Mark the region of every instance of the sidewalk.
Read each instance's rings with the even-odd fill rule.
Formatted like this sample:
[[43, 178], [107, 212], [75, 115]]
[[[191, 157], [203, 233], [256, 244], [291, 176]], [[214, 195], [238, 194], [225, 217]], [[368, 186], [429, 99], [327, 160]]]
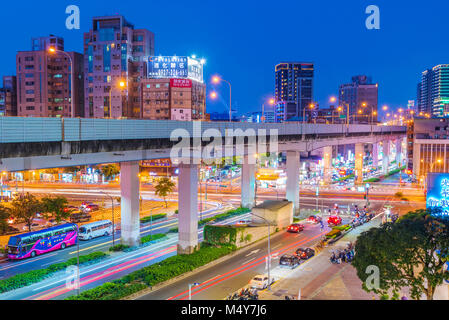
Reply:
[[259, 294], [259, 300], [284, 300], [286, 295], [293, 296], [296, 300], [301, 289], [301, 300], [373, 300], [373, 294], [366, 293], [362, 288], [362, 282], [358, 277], [355, 269], [350, 264], [344, 263], [337, 265], [331, 264], [329, 260], [332, 251], [345, 248], [349, 242], [354, 242], [360, 233], [370, 228], [379, 224], [381, 220], [378, 218], [372, 222], [351, 231], [335, 244], [326, 248], [317, 255], [290, 273], [284, 278], [275, 283], [272, 287], [272, 291], [264, 291]]

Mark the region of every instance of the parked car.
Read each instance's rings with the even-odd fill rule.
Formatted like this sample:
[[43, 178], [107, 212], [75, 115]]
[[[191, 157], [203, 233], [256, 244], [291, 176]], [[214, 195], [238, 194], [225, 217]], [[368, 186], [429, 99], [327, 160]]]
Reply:
[[293, 255], [283, 255], [280, 259], [280, 267], [287, 267], [293, 269], [298, 266], [300, 265], [300, 260], [297, 256]]
[[78, 208], [74, 206], [68, 206], [64, 208], [63, 211], [66, 212], [71, 212], [77, 210], [78, 210]]
[[296, 251], [296, 256], [301, 259], [303, 260], [307, 260], [314, 256], [315, 256], [315, 250], [311, 249], [312, 248], [308, 248], [302, 249], [304, 248], [298, 248]]
[[252, 289], [253, 288], [261, 290], [266, 289], [268, 286], [268, 281], [269, 283], [268, 276], [262, 275], [257, 275], [250, 281], [249, 285]]
[[304, 225], [298, 224], [293, 224], [288, 227], [287, 232], [294, 233], [299, 233], [303, 231], [304, 229]]
[[320, 223], [321, 220], [322, 222], [322, 218], [318, 216], [314, 215], [310, 216], [307, 220], [307, 222], [316, 224]]
[[342, 224], [342, 218], [338, 216], [330, 216], [327, 221], [329, 226], [337, 226]]

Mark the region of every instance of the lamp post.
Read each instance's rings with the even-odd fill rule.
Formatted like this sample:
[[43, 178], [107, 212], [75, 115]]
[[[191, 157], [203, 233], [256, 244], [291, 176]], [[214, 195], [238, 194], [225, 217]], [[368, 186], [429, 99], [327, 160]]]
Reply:
[[[306, 110], [307, 108], [304, 108], [303, 113], [303, 140], [305, 140], [305, 124], [306, 114]], [[309, 109], [312, 110], [316, 107], [315, 106], [313, 103], [308, 106], [308, 110]]]
[[111, 199], [111, 203], [112, 207], [111, 206], [112, 218], [113, 229], [112, 232], [113, 242], [113, 246], [115, 246], [115, 225], [114, 208], [114, 200], [112, 196], [101, 190], [100, 189], [100, 193], [104, 194], [105, 195]]
[[160, 207], [155, 207], [150, 209], [150, 237], [152, 240], [152, 236], [153, 220], [153, 210], [158, 209], [160, 209], [164, 207], [165, 206], [158, 206]]
[[192, 283], [194, 284], [189, 284], [189, 300], [191, 300], [191, 295], [192, 297], [191, 292], [192, 294], [191, 290], [192, 292], [192, 287], [196, 287], [200, 285], [200, 283]]
[[61, 53], [65, 55], [69, 59], [71, 67], [71, 93], [70, 97], [71, 101], [71, 117], [74, 118], [75, 118], [74, 98], [74, 67], [72, 57], [67, 52], [59, 50], [55, 47], [50, 47], [48, 50], [50, 54], [59, 53]]
[[230, 93], [230, 102], [229, 109], [230, 107], [229, 115], [230, 117], [229, 122], [233, 123], [232, 122], [232, 87], [230, 82], [218, 76], [214, 76], [212, 79], [212, 82], [215, 84], [217, 84], [221, 82], [222, 81], [228, 84], [229, 85]]
[[[264, 123], [265, 123], [266, 118], [265, 117], [265, 111], [264, 113], [265, 107], [265, 101], [262, 106], [262, 115], [261, 122]], [[275, 99], [271, 98], [268, 102], [271, 106], [275, 104]]]
[[268, 229], [268, 258], [267, 262], [268, 278], [268, 291], [271, 291], [271, 279], [270, 275], [271, 261], [271, 252], [270, 239], [271, 229], [270, 231], [271, 224], [264, 218], [251, 212], [250, 214], [259, 218], [263, 220], [267, 223]]

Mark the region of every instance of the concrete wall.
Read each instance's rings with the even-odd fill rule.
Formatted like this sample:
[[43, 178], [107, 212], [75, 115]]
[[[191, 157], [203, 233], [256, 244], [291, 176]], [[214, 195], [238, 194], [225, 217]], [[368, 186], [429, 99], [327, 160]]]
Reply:
[[263, 205], [253, 208], [253, 214], [252, 219], [253, 223], [258, 224], [266, 224], [265, 220], [264, 220], [256, 216], [262, 217], [269, 221], [271, 224], [276, 225], [279, 229], [283, 229], [288, 227], [293, 221], [293, 203], [285, 201], [285, 203], [279, 208], [272, 209], [268, 208], [263, 208]]
[[[266, 226], [250, 226], [248, 227], [243, 229], [243, 232], [237, 234], [236, 246], [239, 248], [243, 247], [264, 238], [268, 238], [268, 227]], [[275, 233], [278, 227], [274, 226], [270, 226], [270, 232], [271, 234]]]

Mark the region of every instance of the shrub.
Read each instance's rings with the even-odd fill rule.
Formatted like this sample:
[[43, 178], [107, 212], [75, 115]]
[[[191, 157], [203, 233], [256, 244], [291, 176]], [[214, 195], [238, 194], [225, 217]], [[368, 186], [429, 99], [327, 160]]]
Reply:
[[175, 228], [173, 228], [169, 230], [169, 233], [178, 233], [179, 232], [179, 228], [177, 227]]
[[79, 296], [72, 296], [65, 299], [67, 300], [117, 300], [144, 289], [149, 286], [153, 286], [183, 274], [194, 270], [213, 261], [233, 252], [237, 248], [230, 246], [218, 248], [202, 245], [201, 249], [191, 255], [179, 255], [168, 258], [162, 261], [136, 271], [119, 279], [81, 293]]
[[153, 241], [159, 240], [165, 238], [166, 238], [166, 234], [157, 234], [153, 235], [149, 235], [141, 238], [141, 244], [144, 244]]
[[152, 216], [148, 216], [141, 219], [140, 220], [141, 223], [146, 223], [151, 221], [152, 220], [154, 223], [154, 221], [163, 219], [167, 217], [167, 214], [165, 213], [163, 214], [161, 214], [153, 215], [151, 219], [151, 217]]
[[[2, 280], [0, 280], [0, 293], [6, 292], [27, 286], [41, 281], [50, 276], [54, 273], [58, 271], [62, 270], [70, 266], [77, 264], [77, 258], [72, 258], [64, 262], [60, 263], [51, 265], [44, 269], [33, 270], [25, 273], [16, 275], [12, 277]], [[79, 258], [80, 264], [85, 264], [89, 262], [93, 262], [105, 258], [108, 254], [101, 252], [94, 252], [87, 255], [81, 256]]]
[[125, 249], [129, 249], [130, 247], [131, 246], [120, 244], [113, 246], [109, 248], [110, 253], [111, 252], [115, 252], [124, 251]]

